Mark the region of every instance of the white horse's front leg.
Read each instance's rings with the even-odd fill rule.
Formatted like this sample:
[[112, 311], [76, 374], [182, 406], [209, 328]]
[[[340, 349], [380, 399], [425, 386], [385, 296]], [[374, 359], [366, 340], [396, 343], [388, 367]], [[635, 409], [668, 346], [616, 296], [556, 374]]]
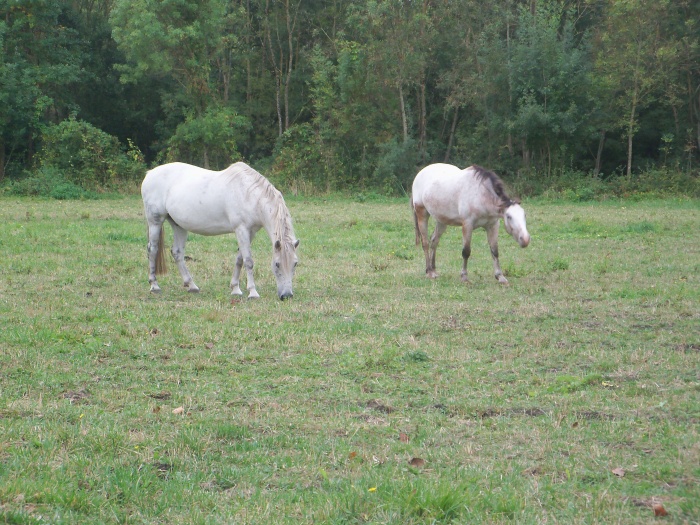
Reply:
[[493, 259], [494, 275], [499, 282], [503, 284], [508, 284], [508, 281], [502, 272], [499, 262], [499, 258], [498, 245], [497, 241], [498, 237], [499, 222], [496, 222], [487, 228], [487, 237]]
[[[260, 297], [255, 287], [253, 272], [254, 264], [251, 252], [251, 243], [254, 237], [254, 233], [250, 233], [247, 229], [242, 228], [236, 231], [239, 248], [239, 253], [236, 264], [238, 265], [238, 261], [241, 260], [246, 269], [247, 281], [248, 299], [255, 299]], [[236, 275], [236, 270], [234, 270], [234, 278]], [[237, 271], [240, 275], [240, 270]]]
[[242, 269], [243, 263], [243, 257], [239, 250], [237, 255], [234, 269], [232, 279], [230, 285], [232, 291], [231, 294], [233, 295], [240, 296], [244, 295], [240, 287], [240, 274]]
[[171, 252], [183, 280], [183, 284], [189, 293], [198, 293], [200, 290], [193, 281], [192, 277], [187, 268], [185, 262], [185, 248], [188, 232], [175, 223], [171, 221], [174, 235], [173, 240], [173, 244]]

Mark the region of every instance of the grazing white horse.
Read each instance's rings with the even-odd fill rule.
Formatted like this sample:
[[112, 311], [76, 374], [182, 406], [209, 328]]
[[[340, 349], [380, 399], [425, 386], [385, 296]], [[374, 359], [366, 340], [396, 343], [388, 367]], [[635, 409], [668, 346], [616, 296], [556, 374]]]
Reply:
[[239, 248], [230, 286], [234, 295], [242, 295], [239, 282], [242, 266], [246, 267], [248, 298], [258, 298], [253, 276], [253, 260], [251, 254], [251, 243], [258, 229], [263, 228], [268, 232], [273, 247], [272, 270], [276, 279], [278, 297], [283, 300], [293, 296], [292, 281], [297, 262], [296, 249], [299, 243], [294, 234], [291, 217], [282, 195], [264, 176], [242, 162], [238, 162], [221, 171], [217, 172], [182, 163], [165, 164], [148, 171], [142, 183], [141, 190], [148, 227], [149, 284], [151, 292], [161, 292], [155, 276], [165, 272], [163, 252], [164, 221], [168, 220], [173, 230], [173, 243], [171, 252], [188, 292], [200, 292], [185, 264], [185, 248], [188, 232], [209, 236], [235, 232]]
[[[417, 174], [413, 183], [411, 200], [414, 216], [416, 235], [416, 244], [421, 243], [425, 254], [427, 276], [431, 278], [437, 277], [435, 266], [435, 253], [441, 236], [449, 225], [462, 226], [463, 240], [461, 280], [468, 283], [467, 264], [471, 251], [470, 245], [473, 230], [480, 227], [485, 228], [492, 255], [495, 277], [500, 283], [508, 283], [499, 266], [497, 241], [499, 225], [499, 219], [503, 218], [506, 231], [524, 248], [528, 246], [531, 239], [526, 227], [525, 213], [519, 202], [511, 199], [506, 194], [501, 179], [494, 173], [475, 165], [463, 170], [451, 165], [438, 163], [427, 166]], [[431, 215], [436, 219], [436, 225], [432, 236], [428, 240], [428, 220]]]

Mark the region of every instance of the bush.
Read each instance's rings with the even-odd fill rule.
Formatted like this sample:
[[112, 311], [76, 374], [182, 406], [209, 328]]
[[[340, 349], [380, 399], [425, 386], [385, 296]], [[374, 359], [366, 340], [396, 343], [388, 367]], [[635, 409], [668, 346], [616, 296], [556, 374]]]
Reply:
[[313, 129], [310, 124], [301, 124], [289, 128], [279, 139], [275, 150], [274, 161], [271, 167], [270, 175], [284, 187], [288, 188], [294, 193], [300, 192], [305, 193], [328, 192], [336, 188], [337, 179], [334, 174], [336, 171], [329, 167], [333, 164], [333, 159], [326, 158]]
[[77, 187], [87, 190], [96, 190], [113, 189], [140, 180], [147, 170], [140, 151], [130, 142], [128, 151], [124, 149], [117, 138], [106, 133], [86, 122], [71, 118], [56, 125], [47, 127], [42, 136], [42, 145], [39, 155], [39, 165], [45, 176], [47, 173], [60, 174], [59, 179], [73, 184]]
[[416, 167], [418, 160], [418, 150], [414, 140], [400, 141], [394, 139], [380, 146], [380, 156], [373, 174], [373, 186], [380, 188], [386, 195], [397, 195], [409, 193], [411, 184], [417, 172]]
[[21, 179], [9, 181], [5, 188], [5, 193], [16, 196], [28, 196], [49, 197], [59, 200], [82, 199], [98, 199], [98, 194], [94, 192], [86, 190], [67, 180], [58, 171], [51, 168], [45, 168], [32, 173]]

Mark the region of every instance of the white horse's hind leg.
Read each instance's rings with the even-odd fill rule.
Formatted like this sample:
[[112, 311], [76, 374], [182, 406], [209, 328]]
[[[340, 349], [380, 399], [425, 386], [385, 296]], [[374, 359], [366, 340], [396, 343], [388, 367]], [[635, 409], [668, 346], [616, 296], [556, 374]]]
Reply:
[[191, 275], [188, 270], [185, 263], [185, 248], [188, 232], [171, 220], [170, 222], [173, 228], [173, 245], [171, 251], [173, 257], [176, 263], [183, 280], [184, 287], [191, 293], [196, 293], [200, 291], [194, 282]]
[[159, 245], [162, 240], [161, 238], [162, 232], [162, 224], [148, 223], [148, 239], [147, 250], [149, 262], [149, 277], [150, 291], [154, 293], [160, 293], [161, 290], [157, 282], [156, 273], [156, 260], [158, 256]]
[[499, 222], [496, 222], [487, 228], [487, 237], [493, 259], [494, 275], [499, 282], [506, 285], [509, 282], [503, 274], [499, 263], [498, 240], [498, 236]]
[[[255, 234], [254, 232], [250, 232], [245, 228], [242, 227], [236, 230], [236, 235], [239, 247], [239, 254], [237, 258], [237, 266], [240, 259], [242, 261], [242, 265], [246, 267], [247, 281], [248, 299], [254, 299], [260, 297], [256, 289], [253, 274], [254, 263], [252, 258], [251, 247], [251, 243]], [[236, 270], [234, 270], [234, 277], [236, 277]], [[232, 285], [236, 284], [232, 278]], [[240, 277], [240, 270], [238, 270], [239, 275]], [[233, 289], [235, 293], [235, 287]]]

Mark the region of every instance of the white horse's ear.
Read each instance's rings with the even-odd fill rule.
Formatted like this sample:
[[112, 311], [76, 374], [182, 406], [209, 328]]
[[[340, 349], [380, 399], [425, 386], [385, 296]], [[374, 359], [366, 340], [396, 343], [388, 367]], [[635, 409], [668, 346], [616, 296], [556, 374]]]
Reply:
[[297, 239], [294, 244], [294, 248], [296, 249], [299, 245], [300, 241]]
[[281, 249], [281, 242], [278, 240], [276, 240], [274, 246], [274, 247], [276, 251], [280, 251]]

